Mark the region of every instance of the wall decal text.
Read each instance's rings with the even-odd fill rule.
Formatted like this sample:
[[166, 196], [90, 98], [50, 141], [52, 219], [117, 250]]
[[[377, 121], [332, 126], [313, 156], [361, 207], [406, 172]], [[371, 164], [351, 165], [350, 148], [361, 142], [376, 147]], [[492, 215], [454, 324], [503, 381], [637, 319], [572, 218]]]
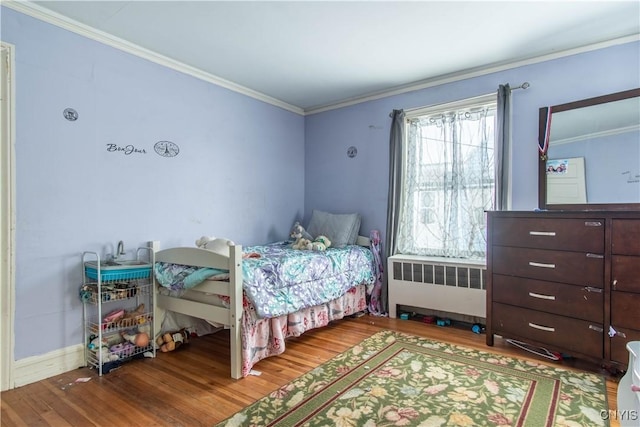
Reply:
[[119, 146], [116, 144], [106, 144], [108, 152], [119, 152], [128, 155], [136, 153], [139, 154], [148, 154], [144, 148], [137, 148], [130, 144], [125, 146]]

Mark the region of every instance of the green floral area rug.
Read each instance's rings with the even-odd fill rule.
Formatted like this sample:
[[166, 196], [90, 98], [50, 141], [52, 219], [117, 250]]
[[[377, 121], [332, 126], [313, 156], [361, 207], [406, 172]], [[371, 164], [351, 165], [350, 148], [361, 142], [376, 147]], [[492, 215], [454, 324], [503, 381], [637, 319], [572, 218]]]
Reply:
[[537, 362], [525, 361], [391, 331], [383, 331], [372, 336], [338, 356], [287, 384], [222, 422], [217, 426], [416, 426], [425, 427], [448, 426], [562, 426], [569, 427], [610, 425], [602, 414], [607, 414], [608, 407], [605, 378], [598, 375], [571, 371]]

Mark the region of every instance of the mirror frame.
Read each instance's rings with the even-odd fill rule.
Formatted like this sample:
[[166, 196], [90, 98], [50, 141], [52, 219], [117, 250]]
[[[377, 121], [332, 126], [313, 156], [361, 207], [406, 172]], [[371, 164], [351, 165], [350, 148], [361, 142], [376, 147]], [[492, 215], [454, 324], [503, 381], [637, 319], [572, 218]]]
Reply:
[[[613, 210], [636, 211], [640, 210], [640, 202], [636, 203], [629, 203], [613, 204], [609, 203], [565, 204], [546, 204], [547, 191], [546, 172], [546, 164], [547, 158], [546, 153], [539, 155], [538, 186], [539, 199], [538, 201], [539, 209], [544, 210], [568, 210], [598, 211]], [[547, 118], [548, 108], [550, 108], [552, 113], [560, 112], [616, 101], [637, 97], [640, 97], [640, 88], [625, 91], [581, 100], [553, 106], [540, 108], [539, 113], [539, 147], [544, 147], [545, 143], [547, 128]]]

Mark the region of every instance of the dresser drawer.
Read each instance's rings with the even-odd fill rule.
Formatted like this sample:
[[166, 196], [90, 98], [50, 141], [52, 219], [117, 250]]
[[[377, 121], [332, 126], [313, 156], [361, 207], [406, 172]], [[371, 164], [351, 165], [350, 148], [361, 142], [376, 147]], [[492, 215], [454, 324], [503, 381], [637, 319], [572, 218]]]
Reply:
[[621, 327], [636, 329], [640, 329], [640, 294], [614, 291], [611, 294], [611, 324]]
[[494, 274], [492, 278], [492, 291], [494, 301], [498, 302], [561, 315], [578, 318], [598, 323], [603, 323], [603, 301], [604, 297], [602, 288], [588, 287], [572, 285]]
[[499, 217], [493, 219], [492, 239], [494, 245], [547, 249], [552, 249], [599, 253], [604, 253], [604, 219], [568, 219], [546, 218], [505, 218]]
[[548, 344], [551, 351], [555, 347], [572, 352], [577, 352], [592, 357], [603, 358], [603, 325], [599, 323], [586, 321], [498, 303], [492, 303], [494, 334], [504, 334], [506, 339], [512, 336]]
[[603, 287], [604, 279], [604, 260], [602, 256], [588, 253], [507, 247], [493, 246], [492, 251], [493, 273], [550, 281], [560, 282], [593, 287]]
[[612, 255], [612, 282], [614, 290], [640, 293], [640, 256], [632, 256]]
[[614, 219], [612, 222], [612, 244], [611, 246], [613, 254], [630, 255], [636, 255], [640, 256], [640, 220], [626, 219]]
[[610, 359], [626, 366], [629, 360], [629, 354], [626, 348], [626, 343], [632, 341], [640, 341], [640, 330], [627, 329], [623, 328], [619, 328], [614, 325], [611, 326], [619, 333], [610, 339]]

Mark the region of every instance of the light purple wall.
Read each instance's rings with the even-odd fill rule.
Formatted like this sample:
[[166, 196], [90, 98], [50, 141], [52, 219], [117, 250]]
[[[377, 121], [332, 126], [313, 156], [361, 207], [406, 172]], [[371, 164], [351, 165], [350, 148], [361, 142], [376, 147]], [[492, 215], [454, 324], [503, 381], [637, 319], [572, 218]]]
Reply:
[[[1, 11], [2, 40], [16, 46], [16, 250], [15, 360], [82, 343], [82, 306], [77, 293], [82, 282], [81, 257], [83, 251], [111, 252], [120, 239], [130, 251], [150, 240], [159, 240], [164, 247], [193, 244], [200, 235], [224, 236], [244, 245], [287, 239], [292, 222], [302, 216], [304, 195], [304, 117], [192, 77], [107, 46], [3, 7]], [[153, 151], [154, 143], [165, 139], [177, 143], [181, 151], [176, 158], [162, 158]], [[146, 153], [129, 155], [107, 151], [107, 144], [132, 145]], [[63, 119], [63, 110], [68, 107], [78, 110], [79, 119], [73, 123]]]
[[[538, 108], [640, 87], [640, 42], [634, 42], [494, 73], [307, 116], [305, 132], [305, 224], [309, 221], [311, 210], [318, 209], [339, 213], [360, 212], [363, 216], [361, 234], [368, 235], [371, 229], [380, 229], [384, 243], [387, 210], [390, 114], [393, 109], [408, 109], [445, 103], [495, 92], [500, 84], [509, 83], [513, 88], [526, 81], [532, 85], [529, 89], [512, 91], [513, 173], [513, 210], [531, 210], [537, 208], [538, 151]], [[347, 158], [347, 148], [356, 146], [359, 154], [354, 158]]]
[[[306, 118], [130, 55], [3, 7], [1, 11], [2, 40], [16, 46], [16, 181], [17, 189], [15, 355], [16, 361], [82, 342], [82, 307], [77, 293], [81, 282], [81, 253], [86, 250], [108, 253], [120, 239], [129, 250], [151, 240], [159, 240], [164, 247], [190, 245], [202, 234], [228, 237], [245, 245], [285, 239], [293, 221], [305, 214], [307, 222], [313, 208], [337, 212], [360, 212], [363, 216], [362, 233], [385, 228], [387, 192], [389, 115], [392, 109], [432, 105], [494, 92], [499, 84], [531, 82], [531, 89], [513, 92], [514, 209], [534, 209], [537, 205], [537, 108], [640, 86], [639, 46], [637, 42], [421, 90], [313, 115]], [[165, 139], [178, 143], [182, 153], [171, 160], [154, 154], [153, 143]], [[144, 149], [146, 154], [108, 153], [106, 147], [110, 143]], [[61, 116], [66, 107], [76, 108], [81, 118], [72, 124]], [[350, 145], [358, 148], [358, 156], [351, 160], [345, 153]]]

